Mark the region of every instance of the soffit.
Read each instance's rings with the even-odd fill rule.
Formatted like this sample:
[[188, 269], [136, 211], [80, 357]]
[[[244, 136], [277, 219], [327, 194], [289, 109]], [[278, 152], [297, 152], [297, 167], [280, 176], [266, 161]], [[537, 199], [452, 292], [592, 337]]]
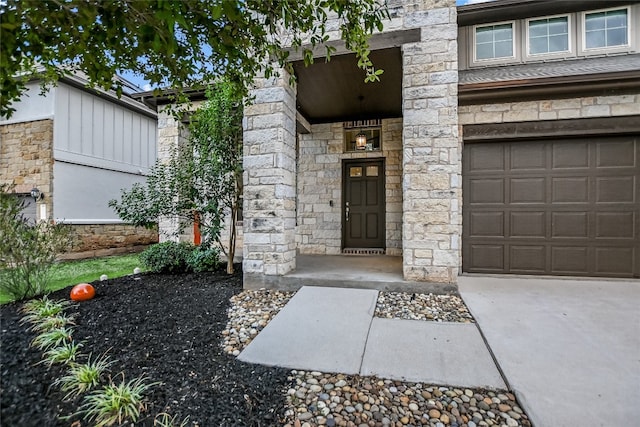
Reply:
[[297, 80], [297, 110], [312, 124], [364, 119], [399, 117], [402, 115], [402, 57], [400, 48], [394, 47], [385, 49], [372, 50], [369, 56], [376, 68], [384, 70], [379, 82], [365, 83], [365, 73], [357, 67], [357, 60], [355, 54], [349, 54], [334, 56], [328, 62], [317, 58], [315, 63], [305, 67], [303, 61], [292, 62]]

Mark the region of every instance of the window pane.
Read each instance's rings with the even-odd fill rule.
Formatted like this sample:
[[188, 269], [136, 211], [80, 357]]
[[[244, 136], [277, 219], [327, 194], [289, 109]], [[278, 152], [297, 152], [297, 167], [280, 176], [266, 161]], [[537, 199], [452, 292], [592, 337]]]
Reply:
[[477, 59], [489, 59], [494, 57], [493, 49], [493, 45], [491, 44], [481, 44], [476, 46], [476, 55]]
[[549, 19], [549, 35], [568, 34], [568, 17], [561, 17], [559, 18]]
[[485, 59], [508, 57], [513, 57], [513, 51], [512, 47], [513, 37], [513, 31], [512, 24], [501, 24], [503, 25], [489, 26], [476, 28], [476, 59], [480, 60]]
[[362, 167], [351, 167], [348, 169], [350, 169], [349, 173], [350, 177], [361, 177], [362, 175]]
[[378, 166], [367, 166], [366, 169], [366, 175], [369, 177], [377, 177], [379, 174], [378, 170]]
[[611, 11], [606, 13], [606, 24], [607, 28], [618, 27], [627, 27], [627, 10], [619, 10], [615, 11]]
[[586, 48], [591, 48], [606, 47], [605, 32], [603, 29], [602, 31], [594, 31], [586, 33]]
[[586, 24], [586, 31], [591, 31], [605, 28], [605, 14], [601, 12], [601, 13], [586, 14], [585, 18]]
[[482, 43], [493, 42], [493, 27], [484, 27], [480, 28], [476, 28], [476, 43]]
[[541, 20], [537, 21], [530, 21], [529, 24], [529, 33], [530, 37], [535, 37], [546, 36], [547, 34], [547, 24], [546, 20]]
[[537, 38], [531, 38], [529, 42], [530, 46], [529, 54], [536, 54], [547, 53], [548, 51], [548, 46], [547, 39], [545, 36], [544, 38], [541, 37]]
[[549, 52], [560, 52], [569, 50], [568, 45], [568, 39], [566, 35], [559, 35], [557, 36], [551, 36], [549, 39]]
[[496, 26], [495, 35], [495, 40], [498, 41], [503, 41], [512, 40], [512, 29], [510, 24], [506, 25]]
[[627, 32], [626, 28], [615, 29], [607, 30], [607, 46], [612, 46], [627, 45]]
[[505, 57], [509, 57], [513, 56], [513, 45], [511, 41], [510, 40], [508, 41], [500, 42], [496, 42], [495, 45], [495, 56], [496, 58]]

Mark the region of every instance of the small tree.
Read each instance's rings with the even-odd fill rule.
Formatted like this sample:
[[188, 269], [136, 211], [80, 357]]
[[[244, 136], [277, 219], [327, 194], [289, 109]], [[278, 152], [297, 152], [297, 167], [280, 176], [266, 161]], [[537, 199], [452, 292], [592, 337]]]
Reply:
[[[173, 149], [167, 161], [163, 162], [158, 161], [152, 169], [145, 185], [135, 184], [131, 190], [122, 190], [121, 201], [112, 200], [108, 203], [122, 219], [135, 225], [151, 227], [163, 216], [176, 218], [179, 222], [178, 234], [196, 218], [203, 237], [202, 247], [205, 251], [217, 242], [228, 258], [227, 273], [233, 273], [233, 258], [235, 254], [236, 230], [236, 220], [242, 186], [242, 103], [241, 90], [227, 79], [206, 90], [207, 102], [192, 115], [189, 138], [185, 143]], [[227, 251], [221, 241], [221, 232], [227, 217], [229, 217], [229, 238]]]
[[70, 245], [69, 230], [67, 226], [46, 222], [30, 223], [26, 217], [22, 214], [23, 204], [17, 197], [9, 193], [11, 187], [0, 185], [0, 252], [0, 290], [4, 293], [9, 295], [15, 300], [21, 300], [45, 293], [49, 278], [49, 273], [57, 255], [67, 249]]

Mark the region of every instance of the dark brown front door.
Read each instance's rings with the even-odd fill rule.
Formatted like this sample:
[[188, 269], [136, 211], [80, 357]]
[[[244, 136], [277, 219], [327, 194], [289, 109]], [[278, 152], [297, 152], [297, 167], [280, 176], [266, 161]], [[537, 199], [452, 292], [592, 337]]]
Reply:
[[380, 159], [373, 160], [350, 160], [343, 163], [344, 190], [343, 213], [343, 248], [376, 248], [385, 249], [385, 210], [384, 161]]
[[640, 277], [640, 136], [621, 136], [617, 137], [513, 142], [472, 143], [465, 145], [463, 155], [463, 271], [470, 272], [624, 277]]

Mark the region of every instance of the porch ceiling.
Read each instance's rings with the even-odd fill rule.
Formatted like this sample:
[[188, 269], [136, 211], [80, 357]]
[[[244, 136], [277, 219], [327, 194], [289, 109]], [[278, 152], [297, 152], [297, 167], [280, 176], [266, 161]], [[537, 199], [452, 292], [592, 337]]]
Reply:
[[332, 56], [329, 62], [317, 57], [316, 62], [307, 67], [300, 61], [292, 63], [297, 77], [297, 110], [312, 124], [367, 119], [402, 117], [402, 57], [400, 48], [395, 47], [370, 51], [370, 57], [376, 68], [384, 70], [379, 82], [365, 83], [363, 71], [358, 68], [355, 54]]

